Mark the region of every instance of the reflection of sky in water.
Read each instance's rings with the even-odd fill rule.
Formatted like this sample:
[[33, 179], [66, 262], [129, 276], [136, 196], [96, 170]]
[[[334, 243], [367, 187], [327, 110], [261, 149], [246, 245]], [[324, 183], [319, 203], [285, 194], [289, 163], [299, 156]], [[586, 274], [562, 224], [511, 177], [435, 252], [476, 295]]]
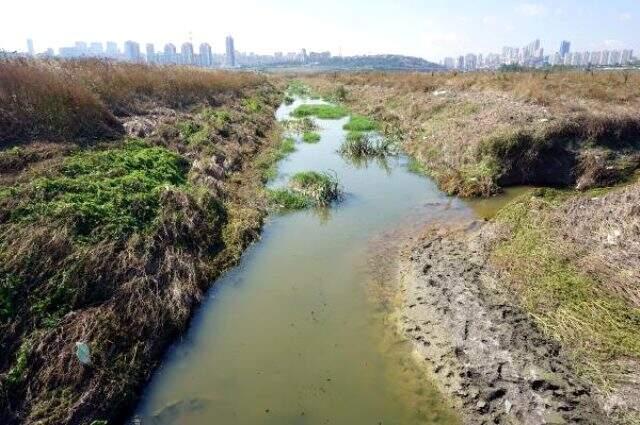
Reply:
[[[415, 367], [407, 347], [392, 335], [380, 316], [380, 310], [366, 296], [368, 242], [374, 237], [407, 221], [445, 219], [451, 215], [470, 216], [469, 210], [461, 203], [440, 193], [431, 181], [406, 171], [407, 160], [403, 156], [353, 165], [335, 153], [344, 139], [343, 120], [318, 120], [322, 140], [316, 144], [296, 143], [297, 150], [281, 163], [275, 185], [285, 184], [291, 174], [304, 170], [329, 171], [336, 174], [345, 192], [344, 200], [329, 210], [294, 212], [271, 217], [264, 230], [262, 240], [249, 249], [239, 266], [218, 281], [194, 319], [190, 329], [171, 351], [147, 390], [137, 413], [152, 423], [172, 424], [273, 425], [296, 424], [446, 424], [455, 422], [435, 391]], [[277, 118], [284, 119], [297, 103], [279, 109]]]

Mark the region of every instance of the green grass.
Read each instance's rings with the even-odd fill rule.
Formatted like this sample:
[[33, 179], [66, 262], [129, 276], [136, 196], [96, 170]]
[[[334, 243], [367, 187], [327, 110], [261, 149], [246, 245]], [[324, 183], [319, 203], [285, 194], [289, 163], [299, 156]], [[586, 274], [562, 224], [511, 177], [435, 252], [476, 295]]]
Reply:
[[290, 154], [296, 151], [295, 142], [293, 138], [288, 137], [283, 139], [277, 148], [271, 151], [269, 151], [259, 156], [256, 161], [257, 167], [262, 171], [262, 181], [267, 182], [273, 179], [277, 176], [277, 163]]
[[276, 189], [270, 189], [268, 192], [269, 198], [271, 205], [279, 209], [286, 210], [298, 210], [310, 207], [312, 203], [310, 199], [302, 194], [294, 191], [288, 188], [280, 188]]
[[376, 122], [366, 117], [358, 115], [352, 115], [348, 123], [343, 126], [344, 129], [350, 131], [357, 131], [361, 132], [370, 131], [374, 131], [378, 129], [378, 126]]
[[305, 131], [303, 134], [302, 140], [306, 143], [308, 143], [312, 144], [317, 143], [321, 140], [321, 136], [319, 133], [310, 131]]
[[395, 153], [395, 148], [394, 143], [389, 139], [371, 135], [360, 131], [350, 131], [347, 135], [339, 150], [339, 154], [354, 158], [385, 156]]
[[287, 91], [290, 96], [307, 97], [311, 97], [312, 93], [311, 89], [306, 85], [298, 80], [293, 80], [289, 85]]
[[297, 118], [301, 118], [305, 117], [314, 116], [321, 119], [339, 119], [348, 115], [348, 110], [341, 106], [326, 104], [304, 104], [306, 105], [301, 105], [294, 110], [291, 115]]
[[311, 207], [326, 207], [333, 201], [338, 199], [341, 194], [337, 177], [325, 172], [306, 171], [297, 173], [290, 178], [288, 187], [269, 190], [269, 196], [272, 205], [277, 208], [287, 210], [296, 210]]
[[425, 176], [429, 175], [427, 170], [426, 168], [420, 161], [413, 157], [411, 157], [407, 165], [407, 170], [412, 173], [420, 175]]
[[122, 238], [134, 232], [143, 230], [151, 224], [157, 215], [162, 191], [168, 186], [184, 186], [189, 163], [180, 155], [159, 147], [150, 147], [138, 142], [128, 142], [121, 148], [83, 152], [67, 158], [62, 165], [58, 175], [38, 178], [17, 190], [20, 199], [11, 211], [10, 218], [13, 222], [58, 221], [70, 224], [76, 236], [80, 239], [88, 240], [109, 237]]
[[244, 99], [242, 103], [244, 108], [249, 112], [252, 113], [257, 113], [261, 111], [263, 107], [262, 101], [259, 98], [255, 97], [251, 97]]
[[532, 198], [530, 194], [523, 196], [500, 211], [495, 220], [508, 225], [512, 230], [512, 236], [498, 245], [493, 254], [493, 258], [503, 269], [508, 271], [522, 305], [536, 320], [544, 331], [574, 350], [579, 364], [591, 378], [605, 381], [609, 361], [613, 358], [629, 357], [640, 358], [640, 339], [637, 334], [640, 327], [640, 310], [603, 290], [593, 278], [583, 273], [573, 261], [574, 250], [564, 245], [544, 220], [544, 211], [553, 208], [567, 196], [563, 193], [546, 190], [540, 196]]
[[290, 105], [293, 104], [295, 100], [292, 96], [288, 95], [284, 97], [284, 102], [286, 105]]

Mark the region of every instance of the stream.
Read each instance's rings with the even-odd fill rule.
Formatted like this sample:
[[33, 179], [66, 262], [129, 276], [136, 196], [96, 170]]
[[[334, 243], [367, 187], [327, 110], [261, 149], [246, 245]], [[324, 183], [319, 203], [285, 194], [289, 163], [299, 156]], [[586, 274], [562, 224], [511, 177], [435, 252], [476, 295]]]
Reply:
[[[344, 120], [315, 120], [320, 127], [321, 142], [305, 145], [298, 136], [297, 150], [279, 164], [279, 174], [273, 185], [285, 185], [289, 176], [299, 171], [329, 171], [336, 174], [345, 192], [344, 199], [329, 209], [273, 214], [264, 228], [261, 240], [248, 249], [238, 266], [217, 281], [196, 313], [187, 332], [170, 350], [145, 391], [131, 423], [151, 424], [296, 425], [458, 424], [459, 420], [412, 357], [411, 346], [397, 335], [390, 320], [391, 307], [371, 290], [375, 270], [389, 265], [393, 260], [382, 255], [372, 256], [372, 245], [403, 227], [458, 218], [471, 218], [477, 216], [472, 207], [439, 191], [430, 179], [408, 172], [408, 158], [402, 155], [382, 161], [355, 164], [344, 159], [336, 152], [345, 137]], [[278, 120], [286, 119], [298, 105], [317, 101], [297, 99], [292, 105], [282, 105], [277, 112]]]

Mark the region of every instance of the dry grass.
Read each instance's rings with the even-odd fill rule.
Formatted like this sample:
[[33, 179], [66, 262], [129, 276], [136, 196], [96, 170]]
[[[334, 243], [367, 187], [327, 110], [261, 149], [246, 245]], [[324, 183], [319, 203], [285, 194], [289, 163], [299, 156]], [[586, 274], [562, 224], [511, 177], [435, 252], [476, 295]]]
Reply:
[[[330, 98], [339, 87], [343, 93], [344, 103], [357, 112], [376, 119], [385, 135], [401, 140], [404, 149], [418, 160], [445, 192], [465, 196], [487, 196], [499, 191], [501, 186], [523, 184], [567, 186], [580, 181], [582, 189], [618, 181], [639, 165], [637, 161], [620, 168], [620, 157], [631, 157], [640, 144], [640, 73], [630, 73], [625, 84], [625, 76], [617, 72], [591, 74], [572, 72], [536, 73], [410, 74], [371, 73], [316, 75], [304, 80], [315, 89]], [[594, 148], [606, 151], [603, 167], [621, 171], [598, 178], [600, 173], [589, 172], [590, 176], [582, 178], [589, 168], [589, 151]]]
[[0, 144], [36, 139], [58, 140], [116, 138], [123, 134], [122, 126], [114, 116], [118, 116], [143, 113], [149, 104], [179, 109], [205, 104], [214, 106], [224, 103], [224, 96], [237, 96], [244, 90], [266, 83], [264, 78], [252, 73], [236, 73], [177, 67], [158, 67], [136, 64], [116, 63], [95, 60], [57, 61], [3, 60], [0, 65]]

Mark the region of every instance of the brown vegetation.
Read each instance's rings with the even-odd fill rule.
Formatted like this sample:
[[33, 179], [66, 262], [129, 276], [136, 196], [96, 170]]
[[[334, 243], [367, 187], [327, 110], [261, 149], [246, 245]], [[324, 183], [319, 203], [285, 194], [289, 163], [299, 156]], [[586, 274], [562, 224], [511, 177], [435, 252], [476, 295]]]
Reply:
[[[0, 144], [0, 352], [0, 423], [87, 424], [95, 420], [122, 421], [171, 340], [184, 329], [193, 309], [216, 276], [236, 261], [242, 251], [257, 235], [268, 203], [261, 194], [264, 159], [279, 141], [274, 126], [274, 107], [281, 101], [278, 91], [258, 75], [79, 61], [75, 62], [0, 62], [0, 129], [11, 143]], [[75, 353], [75, 343], [84, 341], [91, 349], [91, 365], [82, 365]], [[29, 121], [48, 111], [65, 119], [49, 120], [29, 128]], [[99, 122], [108, 123], [113, 132], [102, 132]], [[124, 128], [139, 138], [124, 138]], [[47, 102], [59, 102], [53, 111]], [[7, 120], [16, 124], [9, 129], [4, 124]], [[79, 119], [83, 124], [65, 124]]]
[[385, 132], [401, 139], [407, 152], [415, 157], [446, 192], [463, 196], [491, 195], [504, 186], [523, 184], [568, 186], [577, 184], [583, 189], [594, 186], [611, 184], [628, 176], [640, 163], [637, 153], [640, 139], [640, 73], [632, 73], [625, 78], [621, 73], [607, 72], [590, 74], [577, 72], [525, 73], [496, 72], [464, 74], [386, 74], [380, 73], [336, 74], [307, 77], [306, 81], [326, 96], [334, 98], [338, 96], [353, 109], [373, 117], [382, 123]]
[[60, 140], [117, 138], [123, 135], [122, 125], [114, 116], [137, 114], [148, 111], [150, 105], [181, 109], [200, 104], [220, 105], [226, 96], [238, 95], [242, 90], [263, 84], [265, 80], [255, 74], [218, 72], [186, 68], [168, 68], [93, 60], [43, 62], [22, 60], [0, 61], [0, 144], [31, 139]]

